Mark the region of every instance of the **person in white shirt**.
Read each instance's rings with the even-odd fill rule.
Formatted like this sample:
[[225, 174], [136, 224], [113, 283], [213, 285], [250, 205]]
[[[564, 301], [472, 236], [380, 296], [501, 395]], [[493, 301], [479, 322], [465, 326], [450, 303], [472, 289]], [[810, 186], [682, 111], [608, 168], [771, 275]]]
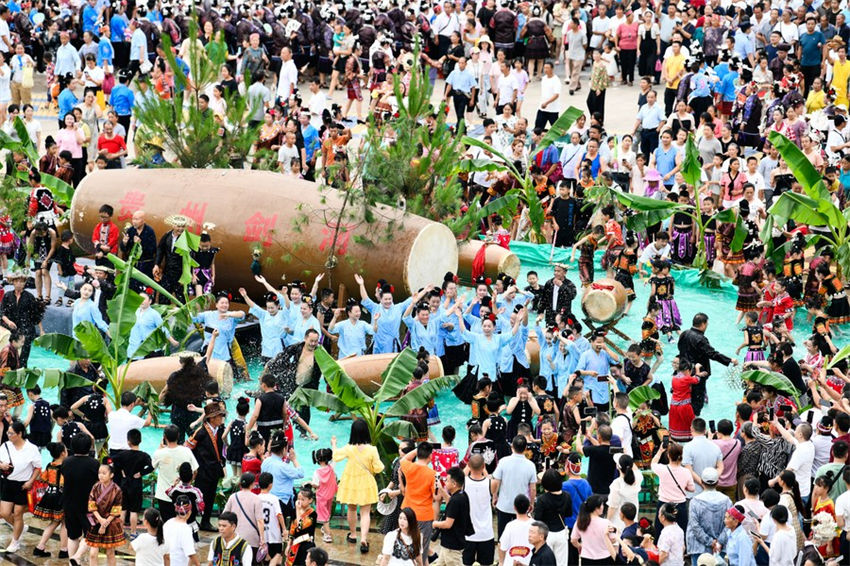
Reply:
[[844, 470], [842, 477], [838, 478], [837, 481], [843, 481], [847, 488], [847, 490], [835, 500], [835, 512], [837, 525], [844, 530], [848, 524], [850, 526], [850, 467]]
[[[771, 566], [795, 566], [798, 552], [795, 531], [788, 523], [789, 519], [789, 509], [783, 505], [776, 505], [771, 511], [769, 516], [774, 525], [775, 531], [769, 547], [763, 539], [759, 537], [754, 540], [768, 553]], [[796, 516], [791, 520], [797, 520]]]
[[[177, 497], [175, 504], [176, 516], [166, 522], [163, 529], [164, 535], [165, 555], [169, 557], [169, 566], [200, 566], [200, 562], [194, 541], [192, 529], [188, 522], [192, 507], [190, 499], [185, 494]], [[245, 564], [251, 564], [250, 558]], [[246, 544], [246, 546], [250, 553], [250, 547]], [[218, 524], [221, 525], [221, 517]]]
[[178, 443], [180, 434], [178, 427], [174, 425], [169, 425], [164, 429], [163, 438], [163, 446], [155, 451], [152, 456], [152, 466], [158, 472], [155, 490], [155, 497], [157, 506], [163, 513], [164, 519], [169, 519], [173, 514], [173, 502], [166, 492], [168, 488], [175, 484], [179, 477], [178, 469], [185, 462], [189, 463], [193, 471], [197, 470], [199, 466], [193, 452], [187, 447]]
[[7, 6], [5, 4], [0, 7], [0, 52], [5, 53], [10, 53], [12, 49], [10, 30], [7, 20], [12, 16]]
[[491, 489], [491, 479], [486, 473], [484, 457], [480, 454], [473, 454], [470, 458], [468, 464], [469, 471], [464, 488], [469, 500], [469, 511], [474, 533], [466, 536], [467, 547], [464, 551], [463, 558], [464, 564], [472, 564], [476, 562], [483, 564], [492, 564], [494, 560], [494, 540], [492, 500]]
[[165, 549], [163, 527], [162, 519], [159, 511], [153, 508], [148, 508], [145, 512], [143, 518], [143, 522], [146, 532], [142, 533], [131, 542], [135, 555], [135, 562], [137, 566], [161, 566], [164, 562]]
[[563, 106], [563, 98], [562, 94], [563, 86], [560, 80], [554, 73], [553, 63], [547, 61], [543, 66], [543, 75], [541, 80], [540, 103], [535, 120], [535, 128], [544, 128], [550, 124], [554, 124], [562, 112]]
[[510, 71], [510, 67], [504, 60], [499, 63], [500, 72], [497, 83], [494, 88], [496, 96], [496, 114], [502, 114], [503, 109], [506, 104], [513, 104], [516, 102], [519, 88], [517, 83]]
[[309, 85], [309, 89], [312, 95], [307, 104], [310, 116], [310, 122], [312, 126], [318, 130], [323, 126], [323, 114], [324, 110], [328, 109], [328, 97], [320, 88], [320, 82], [318, 78], [314, 78]]
[[508, 522], [499, 538], [499, 553], [501, 558], [500, 562], [501, 566], [528, 565], [534, 548], [528, 541], [528, 532], [533, 520], [528, 514], [530, 502], [527, 496], [520, 494], [514, 498], [514, 508], [516, 512], [516, 519]]
[[[811, 424], [805, 422], [798, 425], [793, 433], [786, 429], [777, 417], [773, 423], [784, 439], [795, 447], [793, 452], [785, 469], [793, 471], [800, 490], [800, 496], [804, 499], [808, 498], [811, 492], [811, 483], [815, 450], [814, 445], [811, 440], [813, 430]], [[768, 482], [771, 487], [775, 486], [779, 479], [779, 475]]]
[[273, 475], [267, 472], [263, 472], [258, 477], [258, 484], [261, 491], [259, 497], [262, 503], [264, 526], [264, 533], [265, 541], [268, 546], [268, 554], [270, 559], [274, 559], [278, 554], [282, 555], [283, 550], [282, 547], [283, 533], [286, 529], [280, 501], [277, 496], [271, 494], [270, 492], [273, 482]]
[[633, 456], [632, 441], [632, 429], [630, 421], [629, 408], [629, 398], [627, 394], [619, 392], [614, 395], [614, 409], [616, 413], [611, 422], [611, 426], [613, 434], [620, 438], [624, 454]]
[[26, 440], [27, 431], [25, 426], [19, 421], [14, 421], [7, 429], [8, 440], [0, 446], [0, 472], [4, 475], [1, 519], [5, 520], [12, 528], [12, 536], [8, 546], [3, 552], [8, 553], [16, 553], [19, 549], [24, 526], [23, 514], [27, 508], [27, 493], [32, 487], [34, 482], [41, 474], [41, 457], [38, 447]]
[[112, 451], [123, 450], [128, 450], [127, 437], [127, 432], [132, 429], [137, 429], [141, 430], [150, 424], [152, 419], [150, 411], [145, 419], [131, 413], [132, 409], [143, 404], [139, 398], [134, 393], [126, 390], [121, 397], [121, 402], [122, 406], [120, 410], [110, 412], [107, 418], [107, 427], [109, 434], [108, 447], [111, 455]]
[[598, 16], [592, 19], [591, 30], [590, 47], [593, 49], [599, 49], [604, 41], [609, 37], [612, 22], [610, 18], [608, 18], [606, 13], [603, 12], [601, 16]]
[[279, 73], [277, 89], [277, 96], [281, 105], [285, 105], [289, 97], [294, 91], [297, 85], [298, 79], [298, 70], [292, 58], [292, 50], [288, 47], [283, 47], [281, 51], [281, 68]]

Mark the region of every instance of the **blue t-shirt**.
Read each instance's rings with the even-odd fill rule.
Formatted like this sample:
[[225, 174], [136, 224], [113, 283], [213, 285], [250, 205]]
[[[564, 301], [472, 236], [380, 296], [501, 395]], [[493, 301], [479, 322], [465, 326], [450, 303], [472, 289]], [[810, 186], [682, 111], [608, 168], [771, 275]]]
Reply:
[[588, 481], [584, 479], [569, 479], [563, 483], [562, 488], [564, 492], [570, 495], [572, 506], [572, 515], [564, 519], [565, 525], [571, 530], [576, 523], [578, 513], [583, 502], [592, 494], [592, 490]]
[[80, 102], [69, 88], [65, 88], [60, 93], [57, 100], [59, 117], [64, 117], [67, 113], [72, 112], [74, 107]]
[[122, 84], [114, 86], [109, 99], [109, 103], [119, 116], [131, 115], [134, 104], [134, 95], [130, 88]]
[[822, 49], [826, 42], [825, 37], [822, 32], [816, 29], [813, 33], [802, 33], [799, 38], [802, 53], [801, 62], [801, 66], [813, 66], [820, 65], [822, 60]]
[[125, 31], [128, 26], [128, 21], [126, 16], [122, 14], [114, 14], [110, 20], [111, 39], [116, 42], [121, 42], [125, 41]]

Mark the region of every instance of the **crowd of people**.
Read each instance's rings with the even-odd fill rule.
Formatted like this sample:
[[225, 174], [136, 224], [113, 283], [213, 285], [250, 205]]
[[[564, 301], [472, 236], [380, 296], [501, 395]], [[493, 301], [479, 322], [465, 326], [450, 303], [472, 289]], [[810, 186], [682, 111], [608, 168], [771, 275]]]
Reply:
[[[844, 213], [850, 184], [848, 9], [840, 0], [734, 3], [721, 0], [681, 2], [450, 2], [416, 5], [392, 2], [204, 3], [191, 15], [184, 4], [87, 1], [78, 6], [28, 1], [0, 6], [0, 121], [7, 136], [20, 141], [19, 117], [40, 155], [34, 164], [26, 151], [12, 151], [12, 164], [32, 188], [22, 217], [0, 217], [0, 273], [11, 286], [0, 301], [0, 368], [25, 368], [46, 306], [70, 308], [73, 326], [89, 321], [107, 337], [115, 274], [105, 255], [142, 248], [135, 267], [181, 298], [183, 260], [173, 245], [193, 220], [175, 213], [159, 235], [137, 209], [128, 228], [113, 221], [116, 203], [104, 203], [93, 234], [94, 266], [81, 270], [72, 250], [74, 234], [56, 229], [63, 209], [41, 177], [49, 173], [75, 186], [93, 169], [128, 167], [130, 136], [146, 127], [135, 115], [152, 96], [168, 101], [180, 87], [161, 38], [168, 35], [180, 73], [191, 75], [189, 51], [198, 44], [221, 69], [220, 82], [194, 95], [207, 118], [225, 123], [235, 96], [248, 98], [246, 121], [257, 130], [256, 156], [266, 149], [282, 174], [346, 186], [345, 166], [356, 120], [392, 117], [397, 108], [396, 76], [404, 94], [414, 69], [422, 67], [456, 119], [497, 152], [472, 146], [467, 153], [479, 163], [505, 160], [531, 174], [547, 215], [543, 233], [554, 247], [571, 249], [582, 288], [604, 272], [628, 291], [627, 317], [642, 316], [642, 337], [619, 354], [603, 332], [587, 335], [573, 308], [579, 289], [560, 262], [548, 282], [529, 271], [524, 285], [505, 274], [477, 277], [467, 296], [453, 272], [405, 298], [383, 279], [371, 290], [360, 277], [354, 297], [341, 306], [319, 274], [310, 289], [297, 279], [277, 289], [258, 274], [250, 287], [235, 290], [259, 324], [263, 370], [254, 399], [239, 398], [232, 417], [208, 368], [212, 360], [231, 364], [240, 380], [252, 379], [231, 352], [237, 326], [247, 315], [230, 304], [237, 294], [216, 287], [214, 230], [204, 225], [189, 293], [216, 297], [193, 321], [204, 331], [204, 357], [184, 356], [159, 398], [171, 410], [160, 448], [148, 455], [139, 445], [151, 418], [134, 413], [141, 402], [129, 391], [112, 407], [96, 363], [79, 359], [70, 372], [90, 379], [93, 386], [64, 389], [52, 406], [39, 390], [2, 386], [0, 397], [0, 515], [13, 529], [5, 552], [20, 553], [27, 511], [46, 524], [32, 556], [47, 558], [56, 532], [60, 559], [117, 562], [116, 551], [130, 543], [140, 564], [199, 564], [201, 533], [217, 531], [205, 559], [212, 564], [326, 564], [336, 542], [330, 524], [338, 503], [346, 507], [346, 542], [368, 555], [373, 522], [385, 536], [378, 554], [382, 565], [577, 564], [743, 565], [839, 564], [850, 556], [846, 527], [850, 518], [850, 371], [834, 340], [850, 320], [840, 261], [847, 250], [830, 245], [825, 227], [783, 219], [764, 234], [769, 208], [783, 193], [807, 190], [768, 138], [775, 131], [797, 146], [820, 175], [835, 207]], [[428, 381], [427, 357], [439, 356], [447, 374], [465, 375], [453, 394], [470, 405], [469, 419], [445, 423], [433, 401], [404, 415], [417, 437], [400, 439], [396, 460], [384, 463], [364, 420], [354, 419], [346, 446], [333, 439], [311, 454], [318, 471], [305, 479], [301, 437], [313, 437], [310, 408], [288, 403], [298, 387], [318, 389], [322, 376], [313, 354], [320, 343], [339, 357], [413, 349], [421, 355], [408, 391]], [[677, 269], [698, 261], [732, 279], [739, 290], [735, 308], [744, 340], [736, 352], [715, 350], [704, 335], [709, 322], [699, 305], [676, 302]], [[592, 208], [587, 191], [600, 185], [691, 207], [633, 233], [625, 224], [634, 212], [617, 203]], [[736, 407], [721, 419], [703, 418], [711, 391], [728, 385], [712, 373], [712, 364], [770, 370], [786, 379], [749, 381]], [[515, 177], [484, 164], [464, 178], [464, 205], [474, 209], [516, 187]], [[619, 133], [606, 130], [606, 90], [639, 86], [633, 127]], [[138, 287], [142, 299], [129, 340], [129, 358], [161, 324], [154, 290]], [[542, 137], [584, 87], [587, 110], [555, 144], [538, 149]], [[31, 93], [41, 75], [59, 117], [57, 134], [43, 137]], [[521, 209], [508, 227], [491, 218], [483, 231], [502, 244], [529, 234], [529, 212]], [[689, 185], [684, 171], [691, 135], [701, 169], [701, 182]], [[144, 132], [156, 166], [166, 159], [155, 132]], [[635, 308], [635, 274], [649, 286], [648, 304]], [[152, 507], [144, 508], [145, 477], [156, 472]], [[536, 372], [525, 348], [535, 334], [541, 351]], [[631, 391], [652, 389], [652, 400], [632, 403]], [[676, 351], [670, 372], [659, 370], [664, 351]], [[224, 503], [216, 500], [229, 476], [235, 483]], [[453, 446], [458, 433], [469, 437], [465, 455]], [[333, 103], [335, 90], [346, 89], [345, 109]], [[541, 94], [535, 105], [527, 94], [537, 80]], [[196, 43], [189, 38], [193, 20], [201, 31]], [[767, 244], [782, 259], [765, 258]]]

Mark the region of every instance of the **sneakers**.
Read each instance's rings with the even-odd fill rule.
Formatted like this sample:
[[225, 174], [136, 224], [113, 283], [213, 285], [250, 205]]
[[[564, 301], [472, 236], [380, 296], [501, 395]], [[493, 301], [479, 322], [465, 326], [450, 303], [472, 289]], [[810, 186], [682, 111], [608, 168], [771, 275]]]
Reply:
[[20, 541], [18, 540], [12, 540], [9, 545], [2, 551], [5, 553], [16, 553], [20, 548]]
[[37, 547], [33, 549], [33, 556], [38, 557], [50, 558], [51, 557], [51, 553], [50, 553]]

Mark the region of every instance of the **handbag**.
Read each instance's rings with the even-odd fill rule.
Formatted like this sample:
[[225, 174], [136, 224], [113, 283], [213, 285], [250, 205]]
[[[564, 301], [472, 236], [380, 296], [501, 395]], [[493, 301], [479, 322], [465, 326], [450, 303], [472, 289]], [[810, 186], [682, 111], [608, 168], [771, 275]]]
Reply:
[[114, 87], [115, 85], [115, 76], [111, 73], [107, 73], [104, 78], [102, 85], [102, 90], [105, 95], [109, 95]]
[[14, 471], [14, 467], [8, 445], [8, 443], [4, 443], [7, 453], [9, 457], [9, 469], [6, 471], [0, 470], [0, 477], [5, 478], [9, 476]]
[[34, 84], [34, 78], [33, 76], [34, 70], [32, 66], [27, 66], [22, 68], [22, 88], [29, 89], [33, 88]]
[[[255, 560], [257, 562], [264, 562], [268, 555], [268, 548], [265, 541], [261, 541], [260, 545], [256, 553]], [[243, 506], [238, 498], [238, 494], [234, 494], [233, 496], [237, 503], [243, 515], [249, 523], [257, 532], [259, 537], [261, 534], [257, 525], [246, 512]]]
[[144, 75], [150, 73], [153, 67], [153, 65], [149, 59], [146, 59], [140, 63], [139, 72]]
[[662, 68], [662, 63], [660, 59], [657, 59], [655, 65], [655, 72], [661, 72]]

